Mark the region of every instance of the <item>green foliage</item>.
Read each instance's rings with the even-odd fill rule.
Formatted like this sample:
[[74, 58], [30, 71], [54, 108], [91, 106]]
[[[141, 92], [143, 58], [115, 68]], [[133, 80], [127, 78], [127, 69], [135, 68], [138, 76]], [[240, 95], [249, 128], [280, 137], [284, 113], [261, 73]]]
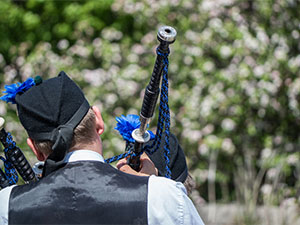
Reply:
[[[297, 0], [244, 1], [240, 0], [216, 1], [207, 0], [199, 1], [180, 0], [164, 1], [143, 0], [87, 1], [0, 1], [0, 78], [1, 86], [23, 80], [30, 76], [40, 75], [45, 79], [56, 76], [60, 70], [65, 70], [83, 89], [91, 104], [100, 105], [107, 130], [102, 137], [106, 158], [124, 151], [124, 143], [114, 130], [115, 122], [114, 117], [122, 114], [139, 113], [142, 93], [150, 77], [155, 60], [154, 47], [157, 46], [156, 33], [159, 26], [165, 24], [175, 27], [178, 33], [177, 41], [171, 46], [170, 65], [170, 100], [172, 131], [179, 139], [188, 159], [190, 170], [197, 182], [197, 189], [204, 198], [213, 201], [218, 200], [280, 204], [284, 199], [299, 198], [300, 155], [299, 151], [300, 143], [299, 135], [300, 115], [299, 100], [300, 95], [299, 16], [300, 6]], [[8, 130], [12, 131], [20, 146], [25, 149], [26, 134], [19, 124], [13, 107], [0, 103], [0, 112], [8, 121]], [[151, 125], [154, 131], [157, 118], [153, 118]], [[209, 184], [216, 187], [215, 195], [209, 188]]]

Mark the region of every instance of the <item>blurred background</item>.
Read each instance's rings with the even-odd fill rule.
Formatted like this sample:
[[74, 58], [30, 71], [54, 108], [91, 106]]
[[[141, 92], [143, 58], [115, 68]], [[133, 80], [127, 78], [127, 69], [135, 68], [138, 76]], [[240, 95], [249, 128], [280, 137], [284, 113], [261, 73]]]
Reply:
[[[27, 0], [22, 1], [0, 0], [0, 89], [4, 91], [4, 85], [22, 81], [40, 74], [44, 80], [56, 76], [62, 69], [75, 80], [84, 91], [90, 103], [101, 107], [106, 130], [102, 137], [104, 146], [104, 158], [124, 152], [125, 143], [114, 128], [116, 124], [115, 117], [130, 114], [139, 114], [144, 89], [149, 81], [156, 56], [155, 49], [158, 44], [156, 37], [157, 29], [162, 25], [172, 25], [177, 31], [177, 40], [171, 47], [169, 74], [170, 89], [169, 102], [171, 113], [171, 130], [177, 137], [187, 156], [188, 166], [195, 181], [192, 198], [206, 224], [300, 224], [300, 162], [300, 127], [300, 16], [300, 0], [172, 0], [168, 1], [146, 0], [99, 0], [73, 1]], [[0, 114], [7, 120], [6, 127], [33, 165], [36, 161], [26, 144], [26, 133], [19, 123], [14, 105], [0, 102]], [[157, 118], [153, 118], [151, 128], [155, 132]]]

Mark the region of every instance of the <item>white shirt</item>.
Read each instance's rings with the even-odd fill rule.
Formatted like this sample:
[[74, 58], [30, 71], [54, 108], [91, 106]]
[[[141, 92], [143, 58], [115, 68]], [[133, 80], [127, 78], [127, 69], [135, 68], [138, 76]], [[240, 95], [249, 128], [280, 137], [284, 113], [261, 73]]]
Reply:
[[[174, 224], [200, 225], [204, 224], [195, 207], [187, 195], [186, 190], [183, 184], [166, 178], [152, 175], [149, 179], [148, 188], [148, 205], [147, 209], [148, 217], [148, 225], [167, 224], [169, 225]], [[83, 160], [104, 162], [103, 156], [93, 151], [87, 150], [78, 150], [73, 152], [68, 153], [65, 159], [66, 162], [84, 161]], [[8, 219], [9, 199], [11, 191], [16, 185], [12, 185], [0, 191], [0, 224], [7, 225], [8, 223]]]

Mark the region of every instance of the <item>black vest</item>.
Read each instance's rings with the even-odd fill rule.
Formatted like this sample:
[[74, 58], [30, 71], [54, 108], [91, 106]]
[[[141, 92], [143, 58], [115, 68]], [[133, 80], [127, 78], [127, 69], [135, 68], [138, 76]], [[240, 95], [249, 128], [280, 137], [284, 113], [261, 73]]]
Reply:
[[9, 205], [9, 224], [147, 224], [147, 203], [148, 177], [140, 177], [127, 174], [121, 172], [107, 164], [95, 161], [79, 161], [68, 164], [64, 167], [52, 173], [38, 182], [20, 186], [14, 187], [11, 193]]

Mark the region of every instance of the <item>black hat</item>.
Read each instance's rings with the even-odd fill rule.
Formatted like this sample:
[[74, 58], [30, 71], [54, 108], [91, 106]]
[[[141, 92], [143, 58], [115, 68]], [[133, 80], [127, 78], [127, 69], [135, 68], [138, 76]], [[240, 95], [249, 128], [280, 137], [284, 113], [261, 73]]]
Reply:
[[[171, 179], [184, 183], [188, 175], [188, 170], [186, 162], [185, 155], [181, 147], [178, 142], [177, 138], [170, 132], [169, 139], [169, 147], [168, 160], [166, 160], [165, 155], [165, 147], [167, 147], [165, 144], [166, 132], [163, 132], [161, 137], [154, 135], [151, 131], [147, 131], [150, 135], [151, 140], [145, 144], [143, 149], [152, 161], [158, 170], [158, 175], [167, 177], [171, 171]], [[132, 136], [133, 131], [139, 127], [141, 123], [139, 119], [139, 116], [130, 114], [129, 115], [116, 118], [117, 124], [115, 128], [120, 134], [127, 143], [128, 150], [133, 150], [134, 146], [134, 139]], [[114, 157], [107, 160], [109, 162], [114, 160], [118, 157]], [[159, 142], [156, 137], [160, 139]], [[169, 162], [167, 168], [167, 161]]]
[[[171, 179], [177, 181], [184, 183], [188, 175], [188, 170], [185, 157], [183, 150], [179, 144], [177, 139], [171, 132], [170, 134], [169, 140], [170, 146], [170, 153], [169, 157], [170, 161]], [[160, 146], [158, 150], [152, 154], [150, 154], [146, 151], [147, 154], [152, 161], [155, 165], [158, 170], [158, 175], [160, 176], [164, 176], [167, 172], [166, 168], [166, 164], [164, 156], [164, 147], [163, 147], [165, 143], [165, 133], [163, 133]], [[153, 142], [153, 140], [149, 142], [150, 147], [151, 146]]]
[[[45, 81], [38, 85], [32, 87], [25, 92], [16, 95], [15, 100], [17, 104], [17, 108], [20, 121], [26, 130], [30, 138], [37, 141], [53, 141], [53, 152], [48, 158], [45, 166], [47, 171], [47, 164], [56, 167], [54, 164], [62, 161], [72, 142], [73, 132], [76, 127], [87, 113], [90, 107], [80, 88], [62, 71], [57, 77]], [[46, 174], [56, 169], [56, 168], [48, 170]]]

